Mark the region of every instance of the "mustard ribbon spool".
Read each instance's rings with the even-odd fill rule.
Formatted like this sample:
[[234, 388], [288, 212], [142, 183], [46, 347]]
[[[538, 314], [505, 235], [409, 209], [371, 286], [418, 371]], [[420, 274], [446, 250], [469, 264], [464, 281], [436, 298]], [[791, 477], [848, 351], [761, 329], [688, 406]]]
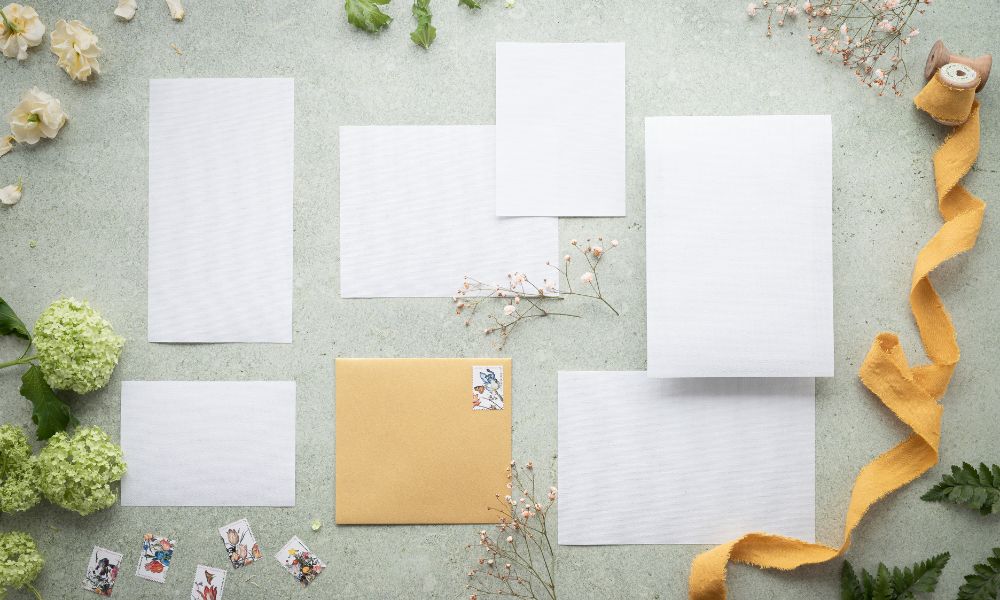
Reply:
[[912, 431], [909, 437], [862, 468], [855, 480], [847, 513], [843, 540], [840, 548], [764, 533], [751, 533], [703, 553], [694, 558], [689, 577], [689, 600], [724, 600], [727, 594], [725, 581], [727, 564], [731, 561], [768, 569], [791, 570], [806, 565], [827, 562], [847, 552], [853, 532], [871, 505], [924, 474], [938, 462], [942, 407], [937, 401], [944, 395], [960, 356], [954, 326], [928, 275], [940, 264], [975, 247], [986, 205], [959, 183], [975, 162], [980, 148], [979, 104], [974, 95], [985, 79], [967, 64], [950, 63], [938, 68], [914, 101], [916, 107], [942, 123], [956, 126], [934, 155], [935, 183], [943, 225], [918, 253], [910, 288], [910, 304], [929, 363], [910, 367], [895, 333], [878, 333], [858, 373], [864, 385]]

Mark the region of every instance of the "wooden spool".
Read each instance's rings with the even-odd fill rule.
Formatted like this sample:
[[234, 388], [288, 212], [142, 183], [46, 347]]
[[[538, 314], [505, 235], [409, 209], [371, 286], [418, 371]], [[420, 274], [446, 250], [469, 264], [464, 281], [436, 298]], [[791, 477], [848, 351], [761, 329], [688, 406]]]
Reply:
[[[933, 46], [928, 56], [925, 68], [925, 79], [930, 80], [940, 68], [950, 63], [955, 63], [969, 67], [978, 77], [977, 93], [983, 88], [988, 80], [992, 63], [992, 55], [986, 54], [976, 58], [972, 58], [952, 53], [944, 44], [942, 40], [937, 40]], [[959, 78], [954, 81], [948, 81], [959, 87], [965, 87]]]

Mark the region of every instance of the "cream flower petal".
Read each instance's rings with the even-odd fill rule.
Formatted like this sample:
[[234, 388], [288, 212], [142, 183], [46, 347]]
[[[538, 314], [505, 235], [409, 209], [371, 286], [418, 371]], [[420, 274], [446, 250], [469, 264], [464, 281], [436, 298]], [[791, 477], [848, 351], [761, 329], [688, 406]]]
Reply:
[[0, 157], [11, 151], [13, 147], [14, 137], [10, 135], [0, 138]]
[[20, 201], [22, 194], [22, 185], [20, 181], [18, 183], [9, 185], [0, 189], [0, 204], [11, 206]]
[[118, 0], [118, 5], [114, 13], [117, 16], [127, 21], [131, 20], [135, 15], [137, 8], [137, 4], [136, 0]]
[[59, 20], [51, 36], [51, 51], [58, 56], [58, 65], [66, 71], [73, 80], [86, 81], [93, 74], [100, 74], [100, 66], [97, 60], [101, 53], [101, 49], [98, 45], [98, 37], [80, 21], [76, 20], [71, 21]]
[[14, 2], [2, 8], [2, 19], [0, 19], [0, 51], [7, 57], [22, 60], [27, 59], [27, 48], [39, 45], [44, 35], [45, 27], [35, 9]]
[[182, 20], [185, 16], [185, 10], [182, 5], [180, 0], [166, 0], [172, 18], [178, 21]]
[[21, 101], [8, 116], [8, 120], [14, 139], [19, 143], [35, 144], [42, 138], [54, 138], [65, 123], [67, 118], [59, 101], [48, 94], [40, 91], [37, 87], [33, 87], [23, 95]]

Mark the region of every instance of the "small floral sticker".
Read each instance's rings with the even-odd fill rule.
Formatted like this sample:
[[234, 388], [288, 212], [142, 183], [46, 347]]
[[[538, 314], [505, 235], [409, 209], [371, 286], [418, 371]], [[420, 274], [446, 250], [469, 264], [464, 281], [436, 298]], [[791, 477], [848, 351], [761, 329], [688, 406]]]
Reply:
[[276, 559], [304, 586], [310, 585], [325, 569], [326, 565], [318, 557], [311, 553], [301, 540], [297, 537], [293, 537], [276, 555]]
[[120, 564], [122, 560], [122, 554], [103, 548], [95, 546], [91, 555], [83, 583], [83, 588], [101, 596], [110, 597], [119, 572]]
[[259, 545], [249, 525], [248, 521], [244, 518], [218, 529], [222, 538], [234, 570], [251, 564], [262, 557]]
[[167, 538], [155, 536], [148, 532], [143, 538], [142, 551], [136, 573], [138, 577], [157, 582], [163, 583], [172, 560], [175, 545], [174, 541]]
[[218, 569], [202, 565], [198, 565], [196, 571], [195, 579], [191, 593], [191, 600], [222, 600], [226, 571], [222, 569]]
[[472, 366], [472, 410], [502, 410], [504, 406], [504, 394], [503, 366]]

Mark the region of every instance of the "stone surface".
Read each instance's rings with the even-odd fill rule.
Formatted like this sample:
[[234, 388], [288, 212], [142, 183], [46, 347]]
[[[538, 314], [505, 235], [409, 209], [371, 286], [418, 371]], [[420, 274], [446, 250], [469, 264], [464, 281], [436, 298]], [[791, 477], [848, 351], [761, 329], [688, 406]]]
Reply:
[[[0, 292], [28, 322], [61, 293], [91, 300], [128, 340], [110, 387], [72, 402], [82, 422], [101, 425], [117, 437], [120, 382], [127, 379], [295, 379], [298, 384], [298, 505], [292, 509], [115, 508], [84, 518], [48, 506], [0, 521], [1, 529], [20, 528], [35, 534], [48, 559], [38, 585], [46, 598], [87, 597], [79, 588], [91, 546], [98, 544], [126, 553], [115, 598], [185, 598], [198, 563], [226, 566], [216, 528], [246, 515], [267, 551], [264, 563], [229, 574], [226, 600], [304, 597], [373, 598], [462, 598], [474, 527], [336, 527], [333, 522], [333, 359], [338, 356], [470, 356], [495, 354], [489, 342], [460, 324], [447, 300], [341, 300], [338, 296], [337, 127], [348, 124], [490, 124], [494, 117], [494, 41], [627, 41], [628, 217], [562, 220], [561, 241], [603, 234], [623, 242], [606, 287], [623, 314], [618, 320], [596, 306], [582, 308], [587, 320], [541, 322], [512, 340], [506, 352], [514, 359], [514, 445], [516, 458], [534, 459], [548, 479], [556, 455], [556, 372], [560, 369], [641, 369], [645, 367], [643, 117], [649, 115], [791, 113], [831, 113], [834, 121], [834, 252], [837, 374], [817, 383], [817, 537], [839, 544], [850, 486], [859, 468], [908, 433], [860, 384], [855, 373], [876, 332], [898, 331], [913, 363], [924, 360], [906, 300], [915, 252], [938, 228], [930, 155], [948, 131], [915, 110], [909, 100], [921, 84], [915, 81], [902, 98], [878, 98], [842, 67], [811, 52], [801, 23], [764, 38], [765, 22], [746, 18], [743, 3], [673, 3], [519, 0], [513, 10], [491, 0], [476, 14], [447, 1], [433, 3], [438, 38], [429, 53], [411, 44], [409, 2], [396, 0], [387, 9], [396, 21], [378, 37], [347, 26], [341, 1], [269, 3], [190, 0], [185, 21], [173, 22], [163, 1], [140, 2], [136, 19], [127, 24], [113, 17], [114, 2], [49, 1], [36, 4], [50, 32], [58, 18], [80, 18], [96, 31], [104, 48], [103, 73], [88, 84], [75, 83], [58, 69], [45, 41], [24, 63], [0, 59], [0, 111], [13, 107], [22, 91], [35, 84], [62, 100], [71, 120], [57, 140], [17, 149], [0, 160], [0, 186], [23, 176], [25, 195], [19, 206], [0, 209]], [[148, 79], [174, 77], [295, 77], [296, 81], [295, 342], [291, 345], [167, 345], [146, 343], [146, 139]], [[991, 207], [976, 251], [943, 267], [934, 279], [956, 323], [963, 354], [945, 403], [942, 463], [1000, 461], [995, 428], [1000, 384], [996, 268], [1000, 255]], [[944, 466], [876, 506], [860, 528], [848, 557], [858, 566], [908, 563], [948, 549], [952, 554], [937, 597], [953, 596], [968, 569], [996, 544], [995, 526], [971, 511], [919, 501]], [[558, 548], [561, 598], [686, 598], [688, 563], [705, 547], [685, 546]], [[911, 73], [918, 78], [931, 42], [941, 36], [954, 51], [974, 56], [993, 50], [1000, 16], [977, 1], [938, 2], [916, 23], [923, 32], [908, 49]], [[735, 566], [730, 577], [732, 598], [835, 598], [840, 561], [783, 574]], [[966, 184], [992, 204], [999, 186], [1000, 83], [983, 91], [983, 151]], [[281, 571], [270, 555], [296, 534], [332, 566], [307, 593]], [[133, 577], [141, 535], [150, 530], [178, 539], [177, 559], [164, 586]], [[0, 414], [4, 422], [27, 423], [31, 412], [17, 392], [19, 371], [0, 371]], [[218, 456], [219, 470], [232, 460], [253, 460], [250, 446], [244, 456]], [[17, 344], [1, 341], [0, 356], [17, 356]], [[434, 243], [415, 231], [399, 232], [414, 243]], [[171, 440], [152, 438], [169, 461]], [[315, 517], [325, 522], [320, 532], [309, 530]]]

